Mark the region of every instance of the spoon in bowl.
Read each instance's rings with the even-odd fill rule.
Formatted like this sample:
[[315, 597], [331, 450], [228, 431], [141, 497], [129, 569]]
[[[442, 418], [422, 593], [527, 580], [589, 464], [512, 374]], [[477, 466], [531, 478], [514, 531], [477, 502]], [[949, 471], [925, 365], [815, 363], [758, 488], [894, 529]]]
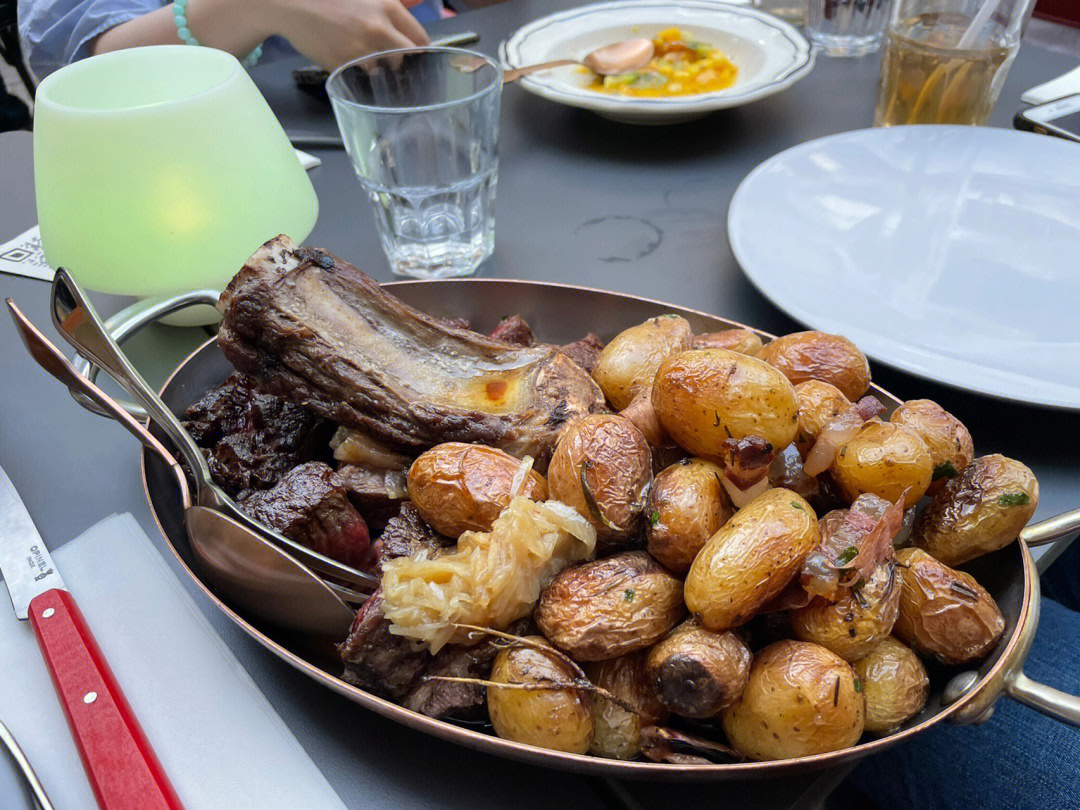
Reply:
[[524, 76], [541, 71], [568, 65], [583, 65], [599, 75], [613, 75], [641, 69], [647, 65], [654, 55], [655, 49], [652, 40], [640, 38], [617, 42], [592, 51], [581, 60], [563, 59], [503, 71], [503, 84], [511, 83]]
[[23, 314], [11, 300], [6, 301], [24, 344], [36, 363], [68, 388], [83, 393], [132, 434], [168, 466], [179, 487], [186, 525], [193, 552], [201, 562], [208, 579], [236, 605], [255, 616], [304, 633], [339, 638], [345, 635], [355, 614], [339, 597], [331, 585], [321, 580], [309, 569], [257, 533], [225, 514], [192, 503], [186, 476], [180, 465], [162, 443], [98, 387], [77, 372], [70, 362]]

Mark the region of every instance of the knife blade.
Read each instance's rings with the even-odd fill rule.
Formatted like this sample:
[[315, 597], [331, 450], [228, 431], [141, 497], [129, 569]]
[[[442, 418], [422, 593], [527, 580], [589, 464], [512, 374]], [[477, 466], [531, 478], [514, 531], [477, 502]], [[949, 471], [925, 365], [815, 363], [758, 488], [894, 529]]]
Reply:
[[30, 621], [97, 801], [102, 810], [183, 810], [182, 805], [121, 690], [73, 597], [66, 589], [38, 531], [8, 475], [0, 467], [0, 564], [17, 618]]
[[5, 580], [16, 616], [22, 620], [27, 620], [29, 603], [36, 596], [54, 588], [67, 590], [36, 527], [7, 474], [0, 467], [0, 570]]

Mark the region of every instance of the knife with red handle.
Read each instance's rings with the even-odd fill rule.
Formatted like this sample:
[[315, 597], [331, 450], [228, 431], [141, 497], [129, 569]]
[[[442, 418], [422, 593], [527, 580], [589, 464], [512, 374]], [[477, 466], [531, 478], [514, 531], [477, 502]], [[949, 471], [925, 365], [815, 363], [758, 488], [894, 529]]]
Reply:
[[22, 501], [6, 473], [0, 467], [0, 565], [17, 618], [30, 621], [68, 721], [95, 796], [102, 810], [184, 810], [179, 800], [105, 660], [71, 594], [67, 590]]

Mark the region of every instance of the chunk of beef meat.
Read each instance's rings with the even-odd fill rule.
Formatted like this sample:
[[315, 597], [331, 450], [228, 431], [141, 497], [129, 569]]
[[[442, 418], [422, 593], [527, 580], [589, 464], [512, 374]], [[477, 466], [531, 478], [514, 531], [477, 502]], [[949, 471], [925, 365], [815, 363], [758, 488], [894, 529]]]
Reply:
[[344, 666], [344, 681], [388, 699], [398, 700], [408, 694], [421, 675], [432, 664], [433, 656], [424, 648], [416, 648], [410, 639], [389, 633], [390, 623], [383, 614], [384, 601], [381, 589], [377, 589], [360, 608], [345, 641], [338, 647]]
[[515, 347], [469, 331], [449, 327], [401, 302], [356, 268], [325, 251], [297, 246], [281, 235], [263, 245], [232, 280], [218, 301], [223, 317], [217, 344], [237, 370], [255, 375], [263, 389], [288, 398], [341, 425], [355, 428], [397, 448], [416, 452], [446, 441], [482, 443], [518, 456], [531, 455], [543, 470], [563, 427], [573, 419], [604, 409], [603, 393], [587, 373], [553, 347]]
[[533, 346], [536, 341], [533, 333], [527, 322], [518, 313], [502, 319], [491, 333], [489, 337], [514, 345], [526, 347]]
[[336, 560], [361, 569], [370, 568], [372, 562], [368, 529], [363, 518], [349, 500], [345, 490], [330, 467], [323, 462], [309, 462], [290, 470], [272, 489], [255, 491], [239, 502], [242, 509], [252, 517], [302, 545]]
[[580, 367], [591, 374], [595, 367], [605, 344], [596, 334], [590, 332], [582, 339], [559, 347], [559, 351], [571, 359]]
[[[437, 653], [419, 681], [402, 701], [402, 705], [416, 712], [435, 718], [480, 719], [484, 717], [486, 704], [486, 688], [480, 685], [427, 679], [431, 676], [440, 676], [487, 679], [490, 675], [495, 658], [504, 641], [490, 636], [473, 645], [446, 645]], [[525, 635], [529, 623], [527, 619], [513, 624], [506, 632], [516, 635]]]
[[402, 504], [407, 499], [406, 480], [407, 470], [395, 470], [377, 469], [361, 465], [345, 463], [339, 466], [337, 470], [338, 479], [344, 487], [350, 499], [373, 531], [382, 531], [387, 525], [388, 521], [398, 514]]
[[254, 378], [235, 373], [186, 410], [185, 426], [204, 451], [213, 478], [232, 497], [244, 497], [249, 491], [271, 488], [291, 469], [325, 451], [333, 426], [298, 404], [260, 391]]
[[383, 564], [388, 560], [400, 557], [410, 556], [424, 549], [434, 551], [453, 545], [455, 541], [436, 532], [425, 522], [418, 509], [410, 502], [406, 502], [401, 505], [398, 515], [390, 519], [383, 533], [373, 545], [376, 573], [381, 576]]

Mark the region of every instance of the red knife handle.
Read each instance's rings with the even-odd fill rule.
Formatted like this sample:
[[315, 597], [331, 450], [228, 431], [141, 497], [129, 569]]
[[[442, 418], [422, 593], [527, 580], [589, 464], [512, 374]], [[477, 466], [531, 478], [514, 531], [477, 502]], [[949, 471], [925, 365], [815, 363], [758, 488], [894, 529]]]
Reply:
[[177, 796], [119, 687], [72, 596], [65, 590], [53, 589], [40, 594], [29, 603], [29, 617], [79, 751], [97, 801], [102, 810], [184, 810]]

